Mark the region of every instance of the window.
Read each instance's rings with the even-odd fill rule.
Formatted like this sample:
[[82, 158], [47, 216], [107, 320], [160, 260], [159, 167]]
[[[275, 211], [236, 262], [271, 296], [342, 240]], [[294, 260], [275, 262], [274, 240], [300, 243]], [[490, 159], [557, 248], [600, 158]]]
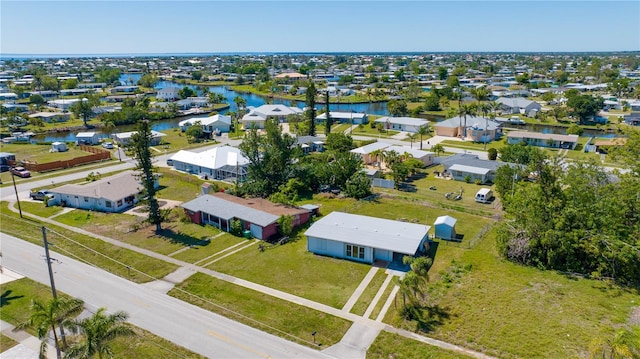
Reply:
[[353, 258], [364, 259], [365, 255], [365, 248], [361, 246], [359, 246], [347, 244], [346, 247], [346, 256], [349, 257]]
[[119, 207], [122, 206], [123, 201], [122, 200], [118, 200], [117, 202], [117, 206]]
[[88, 202], [89, 201], [88, 197], [84, 197], [84, 202]]
[[110, 201], [105, 201], [105, 204], [107, 208], [111, 208], [112, 206], [112, 202]]

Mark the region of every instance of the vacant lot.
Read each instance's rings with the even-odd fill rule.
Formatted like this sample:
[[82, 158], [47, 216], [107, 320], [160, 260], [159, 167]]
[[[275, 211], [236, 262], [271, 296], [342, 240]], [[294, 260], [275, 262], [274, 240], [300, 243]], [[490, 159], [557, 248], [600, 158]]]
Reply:
[[571, 277], [559, 273], [520, 266], [500, 259], [495, 251], [495, 233], [491, 232], [479, 246], [470, 250], [449, 248], [450, 251], [459, 251], [456, 262], [449, 262], [447, 268], [440, 269], [438, 275], [432, 277], [429, 292], [435, 315], [427, 316], [421, 321], [403, 321], [392, 305], [384, 322], [411, 330], [424, 330], [431, 336], [500, 357], [509, 358], [555, 358], [584, 357], [592, 338], [610, 336], [612, 331], [628, 321], [632, 309], [640, 304], [640, 296], [636, 290], [621, 288], [599, 281]]
[[468, 357], [457, 353], [448, 351], [432, 346], [395, 334], [382, 331], [367, 351], [367, 358], [378, 359], [400, 358], [407, 359], [462, 359]]
[[46, 163], [56, 161], [60, 161], [69, 160], [78, 157], [90, 155], [91, 153], [83, 151], [74, 145], [68, 144], [68, 151], [62, 152], [50, 152], [51, 145], [25, 144], [2, 144], [0, 147], [0, 152], [4, 152], [15, 153], [17, 161], [26, 161], [40, 163]]
[[[301, 306], [214, 278], [201, 273], [196, 273], [170, 291], [170, 295], [262, 330], [308, 346], [318, 348], [313, 343], [311, 333], [317, 331], [316, 340], [324, 348], [337, 343], [342, 337], [350, 326], [351, 322], [305, 307]], [[292, 276], [289, 280], [294, 281], [296, 277]]]

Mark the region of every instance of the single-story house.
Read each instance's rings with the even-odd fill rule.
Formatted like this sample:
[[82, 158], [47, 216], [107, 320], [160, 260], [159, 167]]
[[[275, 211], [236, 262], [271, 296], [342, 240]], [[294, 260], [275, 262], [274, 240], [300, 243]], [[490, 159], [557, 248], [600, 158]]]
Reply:
[[139, 90], [139, 86], [134, 85], [130, 86], [126, 86], [122, 85], [124, 86], [117, 86], [111, 89], [110, 91], [112, 94], [119, 93], [133, 93]]
[[448, 240], [456, 240], [456, 232], [455, 227], [457, 220], [453, 217], [446, 215], [445, 216], [441, 216], [436, 219], [434, 223], [435, 238], [438, 238]]
[[215, 193], [202, 195], [181, 205], [193, 223], [212, 225], [224, 231], [230, 231], [232, 220], [241, 220], [242, 228], [250, 231], [253, 237], [263, 240], [267, 240], [278, 236], [278, 219], [283, 215], [292, 217], [294, 228], [307, 223], [311, 215], [310, 210], [277, 204], [261, 198], [254, 198], [246, 199], [223, 193]]
[[179, 95], [178, 94], [181, 89], [177, 87], [166, 87], [161, 89], [160, 88], [157, 92], [156, 97], [158, 100], [166, 100], [170, 101], [174, 100], [179, 99]]
[[424, 119], [407, 117], [382, 117], [375, 120], [374, 123], [382, 123], [385, 129], [389, 130], [393, 130], [409, 132], [414, 133], [418, 132], [420, 127], [429, 126], [429, 121]]
[[204, 133], [209, 135], [213, 134], [226, 133], [230, 131], [231, 123], [231, 117], [223, 115], [217, 114], [212, 116], [206, 117], [196, 117], [181, 121], [178, 124], [180, 128], [184, 133], [189, 127], [197, 122], [201, 123]]
[[504, 112], [512, 114], [522, 114], [529, 115], [533, 111], [537, 112], [541, 111], [542, 106], [536, 102], [521, 97], [511, 98], [501, 97], [495, 101], [501, 104], [501, 108]]
[[511, 144], [518, 144], [522, 142], [533, 146], [557, 148], [571, 149], [575, 149], [578, 142], [579, 136], [577, 135], [570, 135], [550, 134], [534, 132], [520, 131], [510, 131], [507, 135], [507, 142]]
[[285, 122], [287, 117], [288, 116], [293, 114], [302, 116], [303, 110], [297, 107], [291, 107], [279, 104], [274, 105], [266, 104], [250, 110], [241, 120], [242, 125], [246, 129], [254, 128], [261, 129], [265, 128], [265, 122], [267, 118], [275, 118], [280, 122]]
[[17, 94], [16, 94], [12, 92], [0, 92], [0, 100], [4, 101], [5, 100], [17, 100], [18, 98]]
[[594, 141], [593, 145], [591, 145], [592, 151], [590, 152], [604, 153], [604, 154], [608, 153], [610, 149], [625, 146], [627, 138], [614, 138], [612, 139], [598, 139]]
[[99, 134], [96, 132], [81, 132], [75, 135], [77, 144], [95, 145], [99, 143], [100, 139]]
[[81, 185], [77, 184], [69, 184], [54, 188], [48, 191], [53, 195], [47, 205], [60, 205], [74, 208], [106, 212], [121, 212], [135, 205], [138, 201], [137, 196], [144, 189], [136, 172], [132, 171], [126, 171], [90, 183]]
[[[330, 111], [329, 113], [333, 123], [361, 124], [365, 124], [368, 123], [368, 117], [366, 113], [350, 112], [344, 112]], [[322, 122], [326, 121], [326, 113], [323, 113], [315, 117], [316, 122]]]
[[220, 146], [201, 152], [193, 152], [185, 150], [181, 150], [170, 158], [173, 163], [173, 167], [177, 170], [199, 175], [207, 179], [227, 181], [233, 182], [237, 180], [242, 181], [246, 179], [248, 159], [242, 155], [241, 151], [237, 148], [229, 146]]
[[491, 141], [499, 138], [502, 134], [502, 123], [480, 116], [466, 116], [466, 138], [464, 129], [465, 123], [464, 117], [457, 116], [440, 122], [434, 125], [435, 134], [439, 136], [452, 137], [460, 137], [477, 142]]
[[405, 153], [409, 154], [412, 157], [419, 160], [423, 163], [425, 167], [434, 164], [435, 153], [421, 150], [405, 146], [392, 145], [384, 149], [385, 152], [394, 151], [401, 155]]
[[189, 98], [179, 100], [175, 102], [179, 109], [183, 110], [187, 110], [196, 107], [194, 108], [206, 107], [208, 104], [208, 98], [204, 97], [187, 97]]
[[83, 94], [88, 93], [93, 90], [82, 88], [76, 88], [72, 89], [61, 89], [60, 91], [60, 95], [63, 96], [77, 96]]
[[70, 114], [68, 113], [56, 112], [35, 112], [37, 113], [30, 114], [29, 117], [32, 118], [36, 118], [48, 123], [57, 122], [64, 122], [69, 120], [70, 118]]
[[378, 141], [379, 142], [374, 142], [370, 144], [356, 148], [349, 152], [357, 154], [361, 156], [363, 161], [366, 165], [377, 164], [378, 160], [378, 156], [374, 154], [378, 151], [382, 151], [388, 147], [392, 146], [392, 144]]
[[512, 164], [504, 162], [479, 159], [477, 155], [463, 154], [457, 154], [448, 157], [440, 161], [444, 168], [443, 175], [449, 175], [454, 179], [460, 181], [465, 181], [467, 176], [474, 182], [479, 179], [481, 183], [493, 182], [498, 168], [504, 165], [512, 165]]
[[[54, 100], [51, 100], [47, 102], [49, 106], [55, 108], [59, 109], [63, 111], [68, 111], [71, 106], [80, 101], [82, 100], [80, 99], [58, 99]], [[85, 98], [83, 98], [82, 101], [89, 101]]]
[[320, 137], [314, 136], [298, 136], [296, 139], [296, 145], [300, 147], [305, 155], [312, 152], [320, 152], [324, 151], [324, 147], [325, 143]]
[[50, 152], [63, 152], [68, 151], [68, 149], [66, 143], [56, 141], [51, 144], [51, 147]]
[[[137, 131], [126, 132], [118, 133], [111, 135], [112, 139], [116, 142], [123, 145], [128, 145], [130, 142], [133, 134], [137, 133]], [[151, 145], [157, 145], [161, 143], [162, 139], [166, 134], [153, 130], [152, 129], [151, 134], [152, 134]]]
[[372, 263], [376, 260], [401, 262], [404, 256], [413, 256], [426, 251], [426, 248], [430, 226], [339, 212], [332, 212], [314, 223], [305, 233], [307, 240], [307, 250], [313, 253], [322, 255], [368, 263]]

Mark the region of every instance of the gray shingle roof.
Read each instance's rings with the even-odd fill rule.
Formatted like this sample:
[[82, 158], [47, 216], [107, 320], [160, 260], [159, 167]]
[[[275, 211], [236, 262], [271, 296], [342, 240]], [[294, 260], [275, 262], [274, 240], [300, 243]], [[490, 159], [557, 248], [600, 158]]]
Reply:
[[54, 193], [95, 198], [104, 198], [111, 201], [116, 201], [138, 193], [142, 191], [143, 187], [134, 171], [127, 171], [98, 180], [84, 185], [74, 184], [68, 184], [49, 190]]
[[181, 207], [196, 212], [200, 211], [227, 220], [236, 218], [250, 222], [264, 227], [277, 221], [279, 217], [275, 215], [236, 203], [211, 195], [202, 195], [193, 200], [182, 204]]

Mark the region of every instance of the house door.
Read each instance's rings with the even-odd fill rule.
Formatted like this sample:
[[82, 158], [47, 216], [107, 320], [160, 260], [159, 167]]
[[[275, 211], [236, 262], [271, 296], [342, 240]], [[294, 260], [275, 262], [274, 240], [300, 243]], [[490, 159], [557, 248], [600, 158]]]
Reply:
[[262, 237], [262, 227], [259, 226], [254, 224], [251, 224], [250, 226], [250, 230], [253, 237], [260, 239], [264, 239]]

